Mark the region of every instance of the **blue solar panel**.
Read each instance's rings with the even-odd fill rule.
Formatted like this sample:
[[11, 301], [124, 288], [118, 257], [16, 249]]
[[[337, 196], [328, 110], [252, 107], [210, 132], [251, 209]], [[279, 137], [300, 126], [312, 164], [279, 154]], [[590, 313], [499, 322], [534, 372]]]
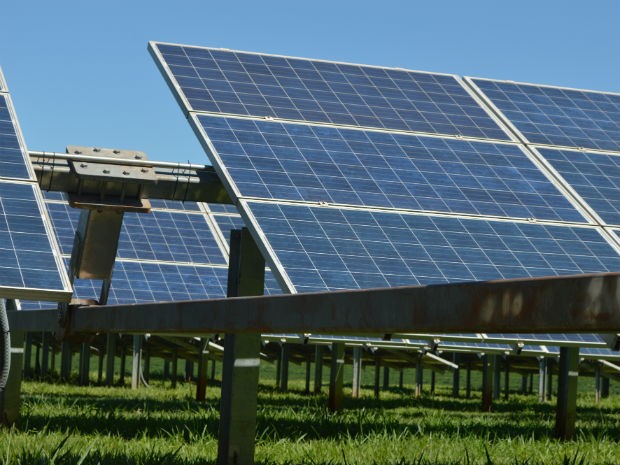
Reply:
[[209, 204], [209, 210], [212, 212], [217, 213], [221, 213], [238, 214], [238, 211], [235, 205], [227, 204]]
[[247, 207], [259, 223], [268, 243], [297, 291], [316, 291], [500, 279], [617, 271], [620, 267], [620, 257], [595, 228], [465, 219], [362, 210], [252, 202], [247, 202]]
[[189, 201], [185, 202], [173, 200], [161, 199], [149, 199], [152, 208], [157, 209], [181, 210], [192, 211], [200, 211], [198, 203]]
[[471, 96], [454, 76], [416, 72], [394, 69], [247, 53], [197, 47], [152, 43], [151, 50], [156, 49], [155, 58], [169, 72], [169, 79], [174, 80], [173, 88], [182, 94], [187, 111], [206, 112], [279, 118], [283, 119], [344, 125], [509, 140], [508, 136], [479, 104]]
[[338, 128], [209, 116], [200, 115], [198, 119], [212, 143], [217, 153], [212, 156], [212, 163], [218, 164], [217, 156], [225, 166], [242, 196], [428, 211], [583, 222], [583, 218], [564, 196], [516, 145], [466, 141], [461, 139], [453, 139]]
[[11, 182], [3, 181], [0, 185], [0, 287], [5, 295], [9, 296], [6, 288], [23, 290], [44, 291], [61, 299], [68, 294], [67, 287], [62, 280], [53, 247], [44, 224], [40, 206], [36, 197], [36, 184]]
[[30, 161], [26, 158], [25, 151], [22, 146], [17, 127], [8, 96], [0, 93], [0, 177], [23, 179], [33, 179], [27, 168]]
[[474, 83], [521, 133], [532, 143], [606, 150], [620, 151], [620, 94], [598, 92], [480, 79], [471, 79]]
[[[125, 212], [117, 254], [117, 258], [208, 264], [225, 264], [226, 260], [213, 235], [204, 215], [179, 211], [167, 211], [153, 210], [148, 214]], [[72, 250], [75, 231], [81, 210], [70, 207], [67, 203], [48, 202], [47, 205], [63, 254], [70, 255]]]
[[605, 346], [608, 344], [597, 334], [539, 334], [507, 333], [492, 333], [486, 334], [487, 339], [495, 341], [502, 340], [506, 340], [518, 342], [537, 342], [552, 345], [560, 345], [568, 343], [586, 345], [596, 345]]
[[[182, 265], [163, 263], [122, 261], [117, 260], [114, 269], [108, 304], [127, 304], [144, 302], [191, 300], [213, 298], [220, 298], [226, 296], [227, 280], [227, 268], [221, 267]], [[97, 281], [85, 280], [75, 280], [75, 297], [87, 299], [98, 299], [101, 289], [101, 283]]]
[[614, 155], [590, 152], [537, 148], [540, 153], [567, 182], [590, 206], [606, 224], [620, 225], [620, 154]]
[[215, 214], [213, 216], [215, 220], [225, 239], [229, 242], [230, 236], [230, 230], [235, 229], [242, 229], [245, 225], [242, 219], [239, 215], [223, 215]]

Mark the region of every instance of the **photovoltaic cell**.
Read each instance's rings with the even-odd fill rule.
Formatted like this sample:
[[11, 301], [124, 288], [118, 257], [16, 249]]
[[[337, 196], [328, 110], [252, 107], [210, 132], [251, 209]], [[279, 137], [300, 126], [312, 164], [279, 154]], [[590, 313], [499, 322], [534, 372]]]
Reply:
[[277, 118], [292, 120], [464, 136], [502, 140], [509, 140], [508, 136], [489, 115], [469, 94], [455, 76], [415, 72], [405, 70], [311, 60], [168, 44], [151, 44], [151, 49], [157, 49], [162, 58], [155, 55], [157, 61], [163, 60], [189, 107], [188, 111], [206, 112]]
[[539, 152], [567, 182], [590, 206], [608, 225], [620, 225], [620, 154], [616, 155], [588, 152], [542, 148], [538, 148]]
[[161, 199], [148, 199], [151, 204], [152, 208], [157, 209], [181, 210], [190, 211], [201, 211], [197, 203], [189, 201], [185, 202], [173, 200]]
[[25, 151], [21, 145], [17, 131], [15, 122], [10, 109], [10, 103], [7, 95], [0, 94], [0, 177], [7, 178], [14, 178], [27, 180], [31, 178], [26, 165], [31, 162], [25, 158]]
[[480, 79], [471, 79], [475, 84], [505, 116], [531, 143], [571, 147], [620, 151], [620, 94], [598, 92]]
[[604, 345], [606, 344], [598, 334], [546, 334], [502, 333], [486, 334], [489, 339], [496, 340], [500, 340], [521, 341], [526, 342], [531, 341], [554, 345], [560, 345], [564, 343], [595, 344]]
[[247, 202], [247, 207], [259, 223], [268, 243], [298, 292], [443, 283], [616, 271], [620, 268], [620, 257], [595, 228], [494, 221], [322, 207], [254, 202]]
[[[203, 214], [188, 213], [183, 211], [167, 211], [154, 210], [147, 214], [125, 212], [117, 254], [117, 258], [208, 264], [226, 264], [225, 259]], [[81, 211], [71, 207], [66, 203], [58, 203], [48, 202], [47, 205], [63, 254], [70, 255], [72, 249], [75, 232]]]
[[202, 115], [197, 118], [243, 197], [291, 200], [455, 213], [582, 222], [583, 218], [567, 199], [516, 145], [481, 142], [404, 134], [209, 116]]
[[36, 198], [35, 190], [37, 186], [33, 183], [4, 182], [0, 182], [0, 288], [11, 288], [23, 290], [42, 290], [51, 293], [67, 294], [67, 291], [61, 277], [52, 246], [45, 227], [39, 204]]

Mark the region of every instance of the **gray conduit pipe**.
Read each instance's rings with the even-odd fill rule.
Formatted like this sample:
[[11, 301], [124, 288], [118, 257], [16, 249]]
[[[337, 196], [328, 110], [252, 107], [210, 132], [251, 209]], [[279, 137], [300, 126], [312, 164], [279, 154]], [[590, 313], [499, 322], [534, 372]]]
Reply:
[[6, 388], [9, 376], [11, 360], [11, 347], [9, 323], [7, 313], [6, 299], [0, 299], [0, 352], [1, 350], [0, 359], [0, 396], [3, 395]]

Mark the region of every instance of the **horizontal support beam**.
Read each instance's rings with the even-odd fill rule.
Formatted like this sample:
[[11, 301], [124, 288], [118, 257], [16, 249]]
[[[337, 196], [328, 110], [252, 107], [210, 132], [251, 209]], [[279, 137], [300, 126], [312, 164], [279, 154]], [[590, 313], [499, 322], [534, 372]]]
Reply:
[[[289, 295], [246, 297], [193, 301], [73, 308], [66, 317], [66, 331], [70, 333], [94, 332], [199, 334], [216, 333], [299, 333], [352, 334], [410, 332], [527, 332], [532, 333], [601, 332], [620, 332], [620, 273], [600, 274], [436, 285]], [[27, 320], [38, 319], [43, 311], [14, 312], [11, 323], [14, 328], [28, 330]]]
[[[81, 156], [49, 152], [30, 152], [30, 159], [35, 171], [37, 179], [42, 190], [56, 191], [100, 196], [103, 191], [107, 196], [117, 196], [124, 195], [128, 197], [135, 196], [144, 198], [231, 204], [231, 200], [215, 171], [211, 166], [183, 164], [177, 164], [165, 162], [136, 160], [127, 160], [114, 158]], [[92, 162], [104, 162], [111, 165], [126, 166], [148, 166], [154, 169], [156, 177], [156, 182], [142, 186], [138, 183], [132, 184], [127, 184], [119, 182], [106, 182], [103, 190], [101, 182], [93, 179], [82, 179], [82, 183], [70, 164], [85, 158]]]

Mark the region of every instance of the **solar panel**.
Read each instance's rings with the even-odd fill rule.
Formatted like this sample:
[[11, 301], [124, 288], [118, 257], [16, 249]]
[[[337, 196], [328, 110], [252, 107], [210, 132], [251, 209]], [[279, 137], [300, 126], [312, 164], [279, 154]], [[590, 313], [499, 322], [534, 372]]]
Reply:
[[[33, 174], [9, 94], [0, 93], [0, 298], [46, 298], [56, 301], [64, 301], [70, 298], [71, 290], [67, 276], [60, 262], [60, 255], [44, 213], [40, 191]], [[0, 72], [0, 90], [5, 91], [6, 87]]]
[[610, 225], [620, 225], [620, 153], [615, 155], [597, 152], [563, 150], [547, 148], [537, 148], [538, 152], [543, 156], [564, 179], [588, 204], [600, 218], [604, 222]]
[[17, 123], [8, 94], [0, 94], [0, 177], [5, 178], [12, 178], [28, 180], [33, 180], [33, 175], [28, 168], [30, 161], [26, 158]]
[[620, 94], [590, 91], [474, 78], [467, 81], [478, 87], [497, 110], [501, 111], [505, 117], [530, 143], [614, 151], [620, 151]]
[[[129, 259], [225, 265], [226, 260], [222, 251], [217, 243], [204, 214], [198, 210], [194, 213], [187, 210], [179, 211], [154, 210], [148, 214], [127, 212], [124, 216], [117, 255], [121, 259]], [[63, 254], [70, 255], [72, 250], [75, 231], [81, 211], [71, 207], [66, 203], [46, 202]], [[167, 208], [180, 205], [169, 203]]]
[[490, 333], [484, 335], [485, 340], [492, 342], [508, 341], [530, 343], [537, 343], [547, 345], [565, 345], [569, 344], [584, 347], [589, 346], [593, 347], [600, 346], [605, 347], [608, 345], [599, 334], [550, 334], [496, 333], [492, 334]]
[[497, 221], [364, 210], [252, 201], [243, 201], [239, 204], [252, 216], [252, 223], [259, 227], [266, 240], [266, 245], [277, 261], [279, 270], [291, 291], [305, 292], [360, 288], [369, 288], [526, 277], [536, 277], [612, 271], [620, 269], [620, 255], [603, 237], [596, 228], [552, 225], [537, 223]]
[[327, 203], [481, 215], [583, 222], [583, 218], [564, 196], [517, 145], [467, 141], [463, 140], [351, 129], [199, 115], [197, 119], [212, 147], [211, 160], [216, 166], [224, 166], [239, 192], [236, 196]]
[[455, 76], [417, 72], [400, 69], [386, 68], [241, 52], [209, 48], [157, 43], [150, 43], [149, 48], [172, 88], [179, 92], [182, 105], [189, 111], [231, 114], [344, 125], [505, 140], [511, 139], [472, 96]]

